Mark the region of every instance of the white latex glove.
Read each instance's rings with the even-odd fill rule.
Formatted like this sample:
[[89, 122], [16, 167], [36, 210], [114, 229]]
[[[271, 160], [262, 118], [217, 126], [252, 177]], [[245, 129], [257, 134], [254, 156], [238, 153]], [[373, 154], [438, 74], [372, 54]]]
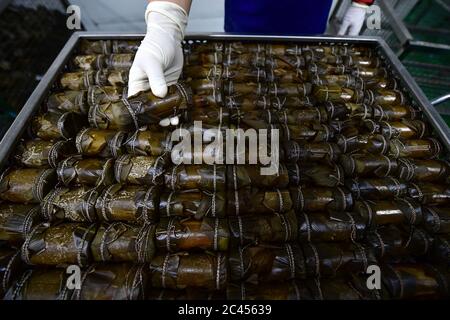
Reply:
[[[178, 80], [183, 67], [183, 54], [181, 45], [187, 23], [188, 16], [185, 10], [175, 3], [164, 1], [153, 1], [148, 4], [145, 14], [147, 26], [147, 32], [137, 52], [129, 74], [128, 97], [142, 91], [150, 89], [155, 96], [162, 98], [166, 96], [168, 90], [168, 86], [175, 84]], [[163, 119], [159, 125], [165, 126], [178, 124], [178, 117], [167, 119]]]
[[369, 7], [366, 5], [353, 2], [347, 11], [343, 19], [343, 21], [339, 30], [337, 34], [341, 36], [344, 35], [356, 36], [359, 35], [365, 20], [366, 10]]

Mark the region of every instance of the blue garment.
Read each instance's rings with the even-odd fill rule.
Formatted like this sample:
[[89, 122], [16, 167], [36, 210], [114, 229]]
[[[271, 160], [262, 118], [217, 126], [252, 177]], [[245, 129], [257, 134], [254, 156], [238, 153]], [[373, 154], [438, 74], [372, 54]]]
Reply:
[[325, 31], [332, 0], [225, 0], [225, 32], [282, 35], [308, 35], [321, 34]]

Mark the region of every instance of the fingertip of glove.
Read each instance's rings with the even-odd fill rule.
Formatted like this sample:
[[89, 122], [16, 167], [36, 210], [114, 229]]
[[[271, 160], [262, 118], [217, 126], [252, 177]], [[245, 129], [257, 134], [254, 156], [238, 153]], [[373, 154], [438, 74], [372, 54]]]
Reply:
[[164, 118], [166, 119], [162, 119], [159, 123], [160, 126], [164, 127], [168, 127], [171, 123], [170, 118]]
[[137, 90], [133, 90], [129, 88], [128, 88], [127, 92], [127, 96], [126, 98], [132, 97], [133, 96], [137, 94], [138, 92]]
[[179, 123], [179, 117], [177, 116], [175, 117], [170, 118], [170, 124], [173, 126], [177, 126]]
[[156, 97], [163, 98], [167, 95], [168, 89], [166, 85], [162, 85], [152, 86], [150, 83], [151, 90], [152, 92]]

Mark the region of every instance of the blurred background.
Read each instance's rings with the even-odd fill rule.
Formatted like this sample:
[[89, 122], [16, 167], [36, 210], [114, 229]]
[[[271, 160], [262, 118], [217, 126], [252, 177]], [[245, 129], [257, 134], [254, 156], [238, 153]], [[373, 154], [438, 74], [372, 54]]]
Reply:
[[[141, 0], [0, 0], [0, 137], [4, 133], [73, 31], [67, 28], [66, 23], [68, 16], [66, 10], [69, 5], [78, 5], [81, 10], [81, 30], [104, 32], [122, 32], [145, 33], [144, 13], [147, 1]], [[362, 35], [376, 35], [384, 38], [409, 70], [430, 100], [450, 93], [450, 10], [450, 0], [378, 0], [374, 3], [382, 9], [381, 30], [363, 30]], [[188, 32], [223, 32], [224, 16], [224, 0], [194, 0], [188, 26]], [[330, 15], [327, 33], [333, 34], [350, 4], [350, 0], [335, 0]], [[450, 101], [435, 106], [450, 126]]]

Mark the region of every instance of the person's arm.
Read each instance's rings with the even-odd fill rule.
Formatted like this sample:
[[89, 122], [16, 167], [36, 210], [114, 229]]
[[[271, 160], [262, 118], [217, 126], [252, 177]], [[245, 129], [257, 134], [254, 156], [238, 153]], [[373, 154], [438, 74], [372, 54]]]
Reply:
[[339, 30], [338, 35], [349, 35], [354, 36], [359, 35], [360, 32], [364, 23], [367, 8], [374, 3], [374, 0], [353, 0], [352, 4], [349, 8], [344, 16], [341, 26]]
[[[164, 0], [167, 2], [171, 2], [176, 4], [183, 8], [186, 12], [188, 14], [189, 14], [192, 1], [193, 0]], [[148, 0], [149, 4], [151, 2], [160, 1], [162, 0]]]
[[188, 19], [188, 14], [192, 0], [169, 0], [165, 1], [149, 0], [145, 14], [145, 18], [147, 25], [147, 32], [137, 52], [129, 75], [128, 96], [132, 96], [141, 91], [151, 89], [154, 95], [163, 98], [167, 93], [167, 87], [177, 82], [182, 70], [183, 64], [183, 56], [181, 44], [183, 39]]

